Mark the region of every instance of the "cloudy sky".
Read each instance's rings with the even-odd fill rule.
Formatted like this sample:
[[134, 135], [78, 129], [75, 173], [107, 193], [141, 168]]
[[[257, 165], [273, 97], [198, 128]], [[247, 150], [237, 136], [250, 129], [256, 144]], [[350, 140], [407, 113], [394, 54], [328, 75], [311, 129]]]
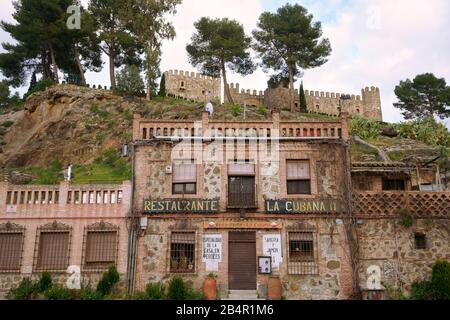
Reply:
[[[323, 25], [324, 36], [330, 39], [333, 51], [327, 63], [319, 68], [306, 70], [304, 77], [305, 89], [323, 91], [359, 94], [362, 87], [374, 85], [380, 87], [384, 120], [394, 122], [402, 120], [402, 114], [391, 105], [396, 101], [393, 91], [400, 80], [413, 77], [420, 73], [431, 72], [450, 81], [450, 0], [312, 0], [290, 1], [272, 0], [183, 0], [183, 4], [178, 7], [177, 14], [171, 18], [177, 31], [177, 38], [164, 42], [161, 70], [174, 69], [196, 71], [189, 65], [185, 47], [194, 31], [193, 23], [202, 16], [233, 18], [241, 22], [248, 34], [255, 28], [258, 17], [264, 11], [274, 11], [287, 2], [300, 4], [306, 7]], [[240, 83], [243, 89], [265, 90], [268, 75], [258, 69], [254, 74], [244, 77], [234, 74], [229, 74], [230, 82]], [[110, 85], [106, 66], [101, 73], [92, 73], [87, 75], [88, 82], [92, 84]], [[0, 0], [2, 4], [0, 19], [12, 21], [12, 0]], [[0, 42], [11, 41], [8, 35], [0, 29]], [[450, 118], [445, 122], [450, 128]], [[81, 0], [86, 5], [89, 0]]]

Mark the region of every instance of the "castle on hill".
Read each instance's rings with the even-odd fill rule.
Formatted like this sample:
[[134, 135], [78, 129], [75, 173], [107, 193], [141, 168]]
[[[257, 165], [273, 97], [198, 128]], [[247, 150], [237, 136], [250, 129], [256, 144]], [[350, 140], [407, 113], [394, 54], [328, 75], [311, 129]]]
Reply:
[[[351, 115], [356, 115], [375, 120], [382, 120], [382, 115], [380, 93], [379, 87], [365, 87], [361, 91], [361, 95], [350, 95], [351, 99], [340, 101], [343, 94], [305, 90], [305, 94], [308, 110], [312, 112], [326, 114], [333, 116], [338, 116], [341, 111], [347, 112]], [[221, 78], [215, 78], [206, 76], [193, 72], [174, 70], [165, 71], [165, 84], [167, 94], [177, 96], [196, 101], [204, 101], [210, 99], [220, 99], [222, 90], [221, 83]], [[229, 86], [231, 95], [235, 103], [244, 105], [259, 107], [263, 105], [270, 109], [289, 109], [289, 89], [283, 87], [273, 88], [268, 88], [264, 91], [250, 90], [241, 89], [239, 84], [230, 83]], [[296, 88], [294, 102], [297, 108], [299, 107], [299, 92]], [[225, 102], [229, 102], [226, 96], [225, 97]]]

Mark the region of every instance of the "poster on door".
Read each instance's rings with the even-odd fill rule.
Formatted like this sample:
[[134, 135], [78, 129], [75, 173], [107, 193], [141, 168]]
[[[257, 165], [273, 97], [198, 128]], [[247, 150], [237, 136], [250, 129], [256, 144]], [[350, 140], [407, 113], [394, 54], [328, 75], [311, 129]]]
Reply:
[[263, 254], [272, 258], [272, 268], [274, 269], [278, 269], [280, 264], [282, 260], [281, 239], [281, 234], [265, 234], [267, 235], [263, 235]]
[[218, 271], [218, 263], [222, 261], [222, 234], [204, 234], [203, 239], [203, 249], [202, 258], [206, 265], [206, 271]]

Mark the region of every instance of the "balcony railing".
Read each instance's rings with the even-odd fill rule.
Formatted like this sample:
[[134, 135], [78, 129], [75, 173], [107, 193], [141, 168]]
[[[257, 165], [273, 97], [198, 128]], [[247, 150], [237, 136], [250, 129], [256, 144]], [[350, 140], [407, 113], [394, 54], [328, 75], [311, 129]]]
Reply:
[[415, 217], [446, 217], [450, 216], [450, 192], [417, 192], [395, 191], [388, 191], [378, 192], [368, 191], [366, 192], [357, 192], [353, 194], [353, 212], [358, 216], [370, 216], [374, 217], [387, 216], [397, 216], [400, 209], [408, 209]]

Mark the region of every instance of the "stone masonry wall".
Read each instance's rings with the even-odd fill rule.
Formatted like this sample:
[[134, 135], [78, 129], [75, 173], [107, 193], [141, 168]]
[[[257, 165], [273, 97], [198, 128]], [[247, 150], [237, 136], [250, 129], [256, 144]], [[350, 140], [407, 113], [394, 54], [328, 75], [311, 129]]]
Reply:
[[[412, 227], [408, 228], [403, 227], [397, 219], [364, 219], [358, 228], [358, 234], [360, 250], [360, 259], [361, 263], [359, 271], [361, 286], [365, 287], [367, 279], [367, 267], [374, 265], [380, 267], [382, 284], [387, 288], [401, 288], [406, 294], [410, 290], [411, 284], [415, 281], [429, 280], [431, 276], [431, 269], [436, 260], [445, 260], [450, 261], [450, 219], [428, 219], [416, 219]], [[415, 249], [414, 233], [424, 233], [426, 238], [426, 249]]]
[[188, 99], [199, 101], [212, 100], [221, 98], [221, 79], [204, 76], [198, 73], [174, 70], [165, 71], [165, 85], [167, 94], [182, 97]]

